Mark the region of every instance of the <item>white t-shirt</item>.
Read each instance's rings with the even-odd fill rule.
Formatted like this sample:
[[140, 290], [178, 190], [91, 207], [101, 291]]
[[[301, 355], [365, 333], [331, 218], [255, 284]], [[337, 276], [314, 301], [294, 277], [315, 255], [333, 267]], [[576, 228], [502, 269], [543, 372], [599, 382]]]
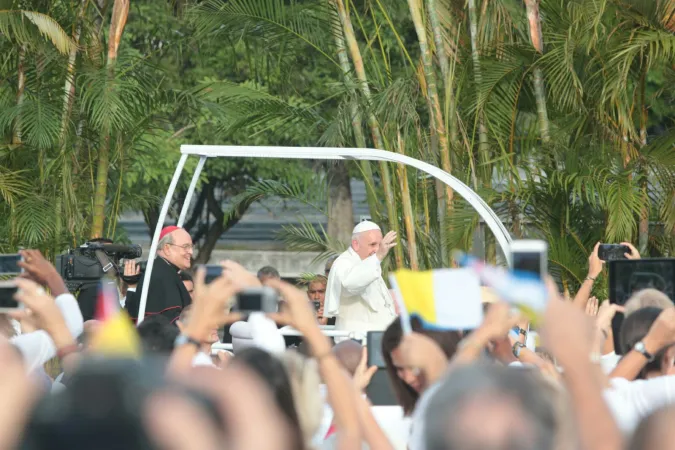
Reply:
[[622, 378], [614, 378], [610, 380], [611, 387], [606, 389], [602, 394], [621, 431], [628, 436], [633, 432], [642, 419], [661, 407], [675, 403], [675, 375], [669, 375], [643, 380], [628, 381]]

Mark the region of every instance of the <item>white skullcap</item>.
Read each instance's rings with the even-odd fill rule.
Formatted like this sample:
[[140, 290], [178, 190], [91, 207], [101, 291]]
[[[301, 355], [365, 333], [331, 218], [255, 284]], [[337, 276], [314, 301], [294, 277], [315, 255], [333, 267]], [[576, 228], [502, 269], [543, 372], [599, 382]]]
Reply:
[[381, 231], [380, 227], [375, 223], [370, 221], [362, 221], [354, 227], [352, 235], [353, 234], [358, 234], [363, 232], [375, 230], [379, 230]]

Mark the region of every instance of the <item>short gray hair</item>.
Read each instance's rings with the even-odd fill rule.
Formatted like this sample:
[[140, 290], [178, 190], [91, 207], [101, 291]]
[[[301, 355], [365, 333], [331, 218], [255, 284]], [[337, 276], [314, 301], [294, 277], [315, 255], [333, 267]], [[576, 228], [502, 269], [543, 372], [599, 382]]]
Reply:
[[[554, 448], [556, 441], [557, 419], [552, 399], [542, 387], [542, 383], [534, 372], [527, 369], [521, 369], [485, 364], [478, 364], [453, 370], [435, 391], [424, 413], [425, 450], [468, 450], [486, 448], [509, 450], [548, 450]], [[486, 442], [486, 436], [466, 429], [466, 414], [468, 409], [484, 408], [489, 411], [492, 402], [512, 411], [507, 415], [510, 421], [516, 420], [521, 427], [506, 432], [500, 438], [502, 442]]]
[[166, 245], [170, 245], [174, 243], [173, 236], [172, 238], [172, 233], [169, 233], [161, 239], [159, 240], [157, 249], [158, 251], [163, 249]]

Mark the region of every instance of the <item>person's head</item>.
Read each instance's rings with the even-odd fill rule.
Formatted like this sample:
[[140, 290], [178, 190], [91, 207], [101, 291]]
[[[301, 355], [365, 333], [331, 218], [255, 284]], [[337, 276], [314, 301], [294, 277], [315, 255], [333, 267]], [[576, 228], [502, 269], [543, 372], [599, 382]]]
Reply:
[[542, 390], [541, 381], [535, 371], [519, 370], [497, 365], [478, 365], [460, 367], [451, 372], [434, 393], [424, 414], [425, 432], [425, 446], [427, 450], [468, 450], [488, 448], [493, 449], [547, 450], [555, 448], [558, 424], [551, 398]]
[[327, 281], [326, 277], [321, 275], [317, 275], [309, 282], [307, 292], [310, 301], [315, 302], [319, 302], [322, 304], [324, 303], [326, 291]]
[[147, 318], [139, 325], [137, 329], [142, 345], [144, 352], [152, 354], [169, 355], [173, 350], [175, 340], [179, 334], [178, 329], [171, 324], [167, 318], [159, 315], [155, 315]]
[[172, 264], [182, 270], [186, 270], [190, 268], [193, 251], [193, 246], [192, 239], [189, 233], [182, 228], [172, 226], [164, 228], [160, 234], [160, 239], [158, 243], [158, 254]]
[[629, 450], [667, 450], [671, 449], [675, 438], [675, 428], [672, 426], [675, 421], [675, 407], [670, 406], [657, 410], [642, 420], [636, 429], [627, 448]]
[[364, 221], [355, 226], [352, 236], [351, 247], [358, 255], [362, 260], [367, 258], [377, 252], [382, 241], [383, 237], [382, 231], [378, 225], [372, 222]]
[[295, 407], [305, 444], [311, 444], [311, 441], [316, 434], [321, 424], [323, 412], [323, 400], [320, 394], [320, 377], [316, 360], [306, 358], [295, 351], [290, 350], [283, 353], [281, 360], [288, 374], [292, 389]]
[[[641, 341], [645, 338], [651, 327], [663, 310], [655, 307], [639, 308], [623, 320], [621, 327], [619, 339], [621, 352], [625, 354], [629, 352], [635, 344]], [[643, 379], [655, 376], [665, 375], [673, 367], [675, 356], [675, 345], [661, 350], [656, 353], [653, 361], [647, 363], [638, 376], [637, 379]]]
[[191, 298], [193, 298], [194, 290], [194, 282], [192, 277], [189, 273], [185, 271], [182, 271], [178, 274]]
[[[411, 414], [421, 393], [428, 387], [424, 375], [405, 365], [404, 360], [399, 348], [403, 335], [400, 319], [396, 318], [386, 329], [382, 337], [382, 353], [388, 374], [399, 403], [403, 407], [405, 414]], [[461, 339], [460, 333], [455, 331], [432, 331], [423, 329], [419, 320], [412, 318], [411, 323], [414, 332], [418, 332], [434, 340], [441, 348], [449, 360], [454, 354]]]
[[280, 274], [277, 269], [271, 266], [265, 266], [260, 269], [257, 273], [257, 277], [259, 281], [264, 285], [267, 281], [271, 279], [277, 280], [281, 279]]
[[663, 309], [674, 306], [674, 305], [670, 298], [665, 294], [655, 289], [649, 288], [638, 291], [633, 294], [626, 302], [624, 306], [624, 317], [627, 317], [636, 311], [642, 308], [653, 307]]
[[[179, 332], [184, 332], [190, 320], [192, 309], [192, 305], [188, 305], [182, 309], [181, 313], [178, 319], [175, 323], [178, 328]], [[212, 344], [216, 343], [220, 341], [217, 328], [213, 328], [210, 333], [208, 339], [209, 340], [205, 343]]]
[[274, 397], [276, 404], [284, 414], [291, 428], [295, 445], [291, 445], [290, 448], [304, 448], [304, 440], [299, 418], [295, 405], [291, 383], [289, 375], [280, 359], [261, 349], [254, 347], [248, 347], [236, 353], [229, 364], [234, 365], [241, 364], [246, 368], [251, 370], [264, 381]]
[[363, 355], [363, 346], [358, 342], [351, 339], [339, 342], [335, 345], [332, 350], [335, 356], [344, 369], [352, 376], [354, 375]]
[[324, 271], [325, 277], [328, 277], [335, 261], [338, 257], [338, 255], [334, 255], [329, 258], [328, 259], [325, 264], [325, 267]]

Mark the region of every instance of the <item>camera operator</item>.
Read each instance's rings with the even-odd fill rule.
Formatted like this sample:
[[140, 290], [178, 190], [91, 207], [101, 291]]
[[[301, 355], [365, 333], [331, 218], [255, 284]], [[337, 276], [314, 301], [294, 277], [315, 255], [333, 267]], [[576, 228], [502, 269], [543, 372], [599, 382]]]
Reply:
[[[174, 226], [168, 226], [161, 231], [156, 257], [149, 287], [146, 306], [145, 317], [161, 314], [172, 322], [178, 319], [183, 308], [191, 303], [191, 298], [180, 276], [180, 271], [190, 269], [193, 248], [192, 239], [188, 232], [181, 228]], [[127, 291], [125, 307], [135, 321], [138, 316], [141, 295], [146, 274], [144, 273], [141, 277], [136, 287], [129, 286]]]

